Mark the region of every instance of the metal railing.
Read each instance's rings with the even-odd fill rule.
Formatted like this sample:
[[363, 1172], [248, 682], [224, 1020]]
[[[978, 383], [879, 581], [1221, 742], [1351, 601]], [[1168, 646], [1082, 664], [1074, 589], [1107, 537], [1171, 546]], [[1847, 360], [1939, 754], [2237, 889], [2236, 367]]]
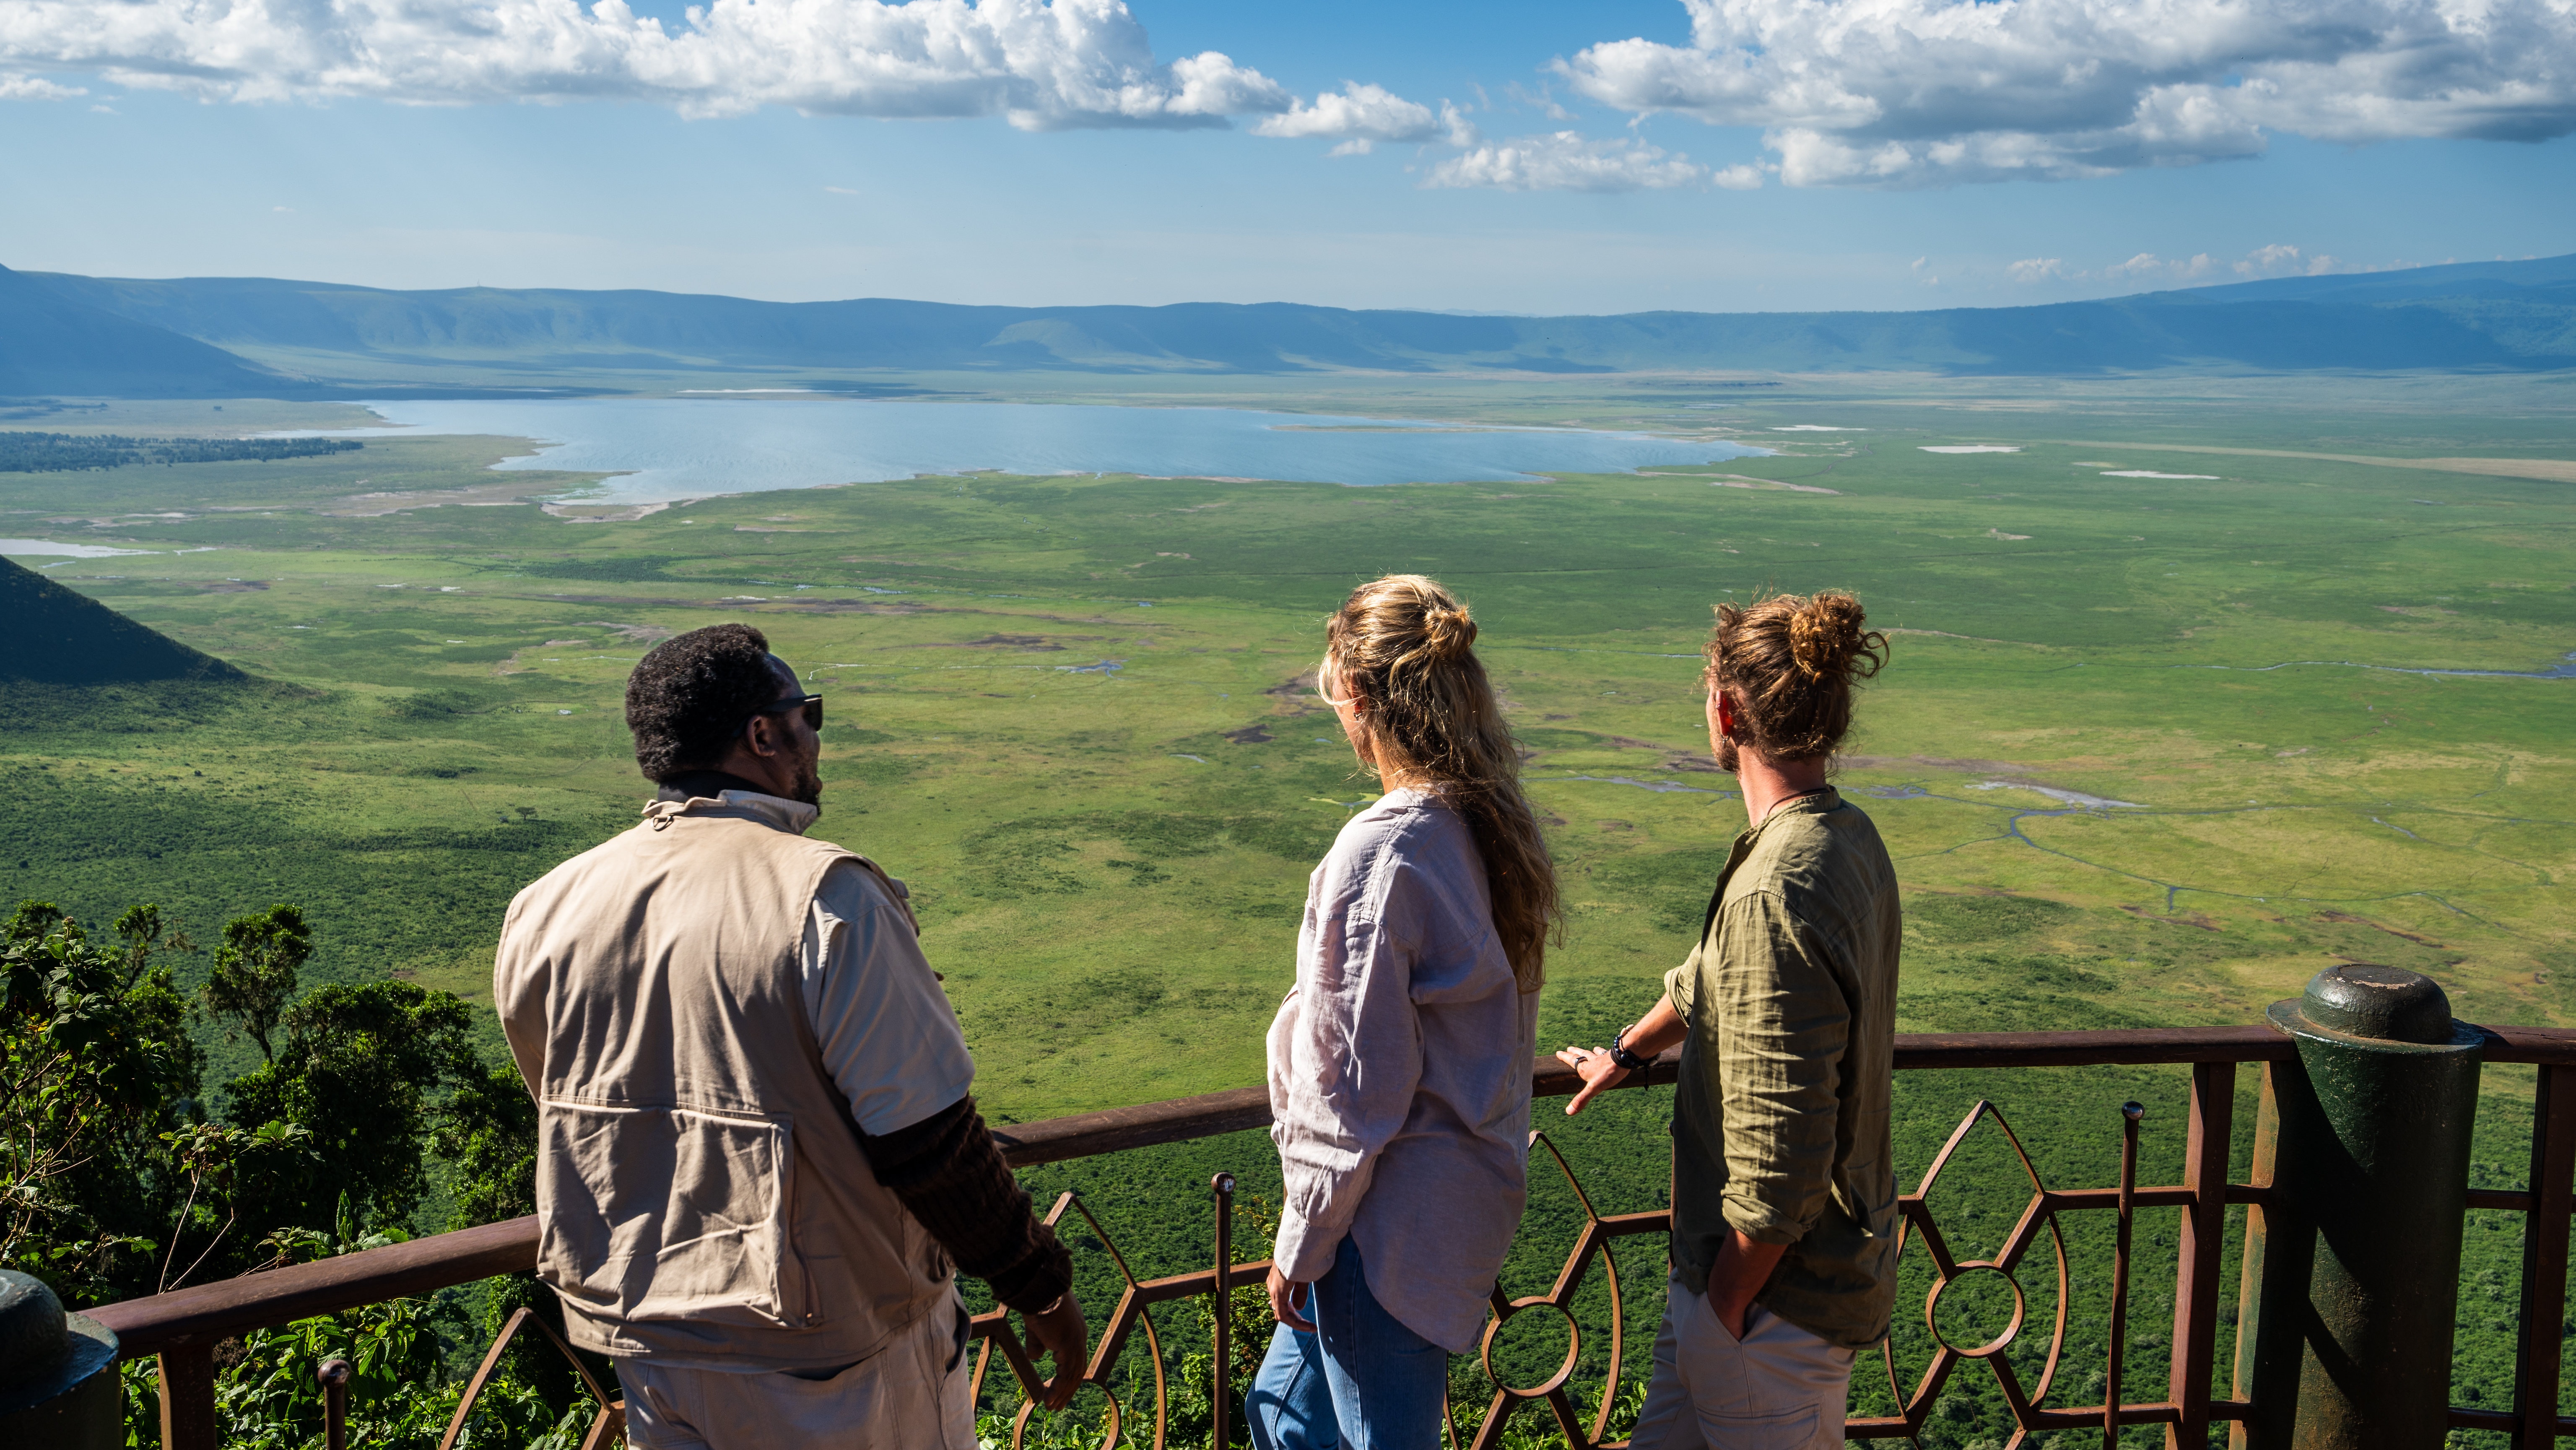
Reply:
[[[1898, 1036], [1894, 1064], [1898, 1072], [2119, 1065], [2186, 1065], [2191, 1087], [2181, 1183], [2136, 1185], [2135, 1116], [2128, 1118], [2117, 1184], [2074, 1188], [2049, 1186], [2012, 1138], [2032, 1196], [1992, 1259], [1957, 1259], [1926, 1198], [1971, 1128], [1999, 1111], [1978, 1102], [1900, 1205], [1903, 1239], [1922, 1243], [1935, 1269], [1924, 1312], [1937, 1349], [1911, 1391], [1898, 1384], [1893, 1347], [1884, 1356], [1899, 1414], [1849, 1418], [1846, 1438], [1910, 1438], [1920, 1432], [1949, 1378], [1970, 1361], [1991, 1371], [2022, 1434], [2058, 1431], [2163, 1425], [2168, 1448], [2206, 1446], [2212, 1425], [2249, 1419], [2250, 1346], [2240, 1343], [2229, 1396], [2213, 1394], [2227, 1208], [2247, 1205], [2246, 1247], [2259, 1250], [2275, 1198], [2271, 1117], [2274, 1065], [2295, 1060], [2294, 1040], [2268, 1026]], [[214, 1347], [229, 1336], [535, 1267], [538, 1232], [533, 1216], [88, 1310], [119, 1335], [124, 1357], [158, 1356], [164, 1450], [217, 1450]], [[2518, 1450], [2545, 1450], [2576, 1424], [2558, 1413], [2572, 1195], [2576, 1193], [2576, 1030], [2485, 1028], [2484, 1061], [2538, 1066], [2528, 1187], [2518, 1190], [2470, 1189], [2468, 1207], [2526, 1214], [2514, 1405], [2510, 1410], [2453, 1407], [2451, 1426], [2507, 1434]], [[2062, 1214], [2102, 1211], [2119, 1221], [2113, 1302], [2128, 1298], [2130, 1215], [2143, 1208], [2181, 1209], [2167, 1396], [2158, 1402], [2125, 1401], [2117, 1371], [2122, 1341], [2114, 1334], [2104, 1404], [2054, 1408], [2045, 1403], [2062, 1367], [2069, 1303]], [[1494, 1336], [1515, 1315], [1542, 1309], [1565, 1314], [1596, 1259], [1611, 1280], [1610, 1379], [1588, 1424], [1566, 1389], [1581, 1346], [1577, 1327], [1560, 1370], [1536, 1385], [1497, 1387], [1468, 1444], [1496, 1445], [1513, 1404], [1542, 1402], [1571, 1446], [1595, 1450], [1608, 1426], [1627, 1328], [1610, 1241], [1667, 1230], [1667, 1210], [1600, 1215], [1554, 1145], [1534, 1134], [1572, 1186], [1585, 1223], [1549, 1293], [1507, 1301], [1498, 1290], [1482, 1353], [1490, 1377]], [[1101, 1388], [1139, 1330], [1154, 1358], [1154, 1445], [1162, 1445], [1167, 1388], [1153, 1306], [1215, 1295], [1218, 1443], [1228, 1417], [1225, 1290], [1260, 1281], [1268, 1262], [1232, 1260], [1232, 1179], [1218, 1175], [1215, 1257], [1206, 1269], [1137, 1280], [1090, 1208], [1069, 1192], [1054, 1202], [1049, 1221], [1079, 1212], [1114, 1260], [1123, 1286], [1087, 1371]], [[1023, 1168], [1267, 1126], [1266, 1090], [1254, 1087], [995, 1129], [1008, 1161]], [[2038, 1381], [2025, 1387], [2007, 1355], [2024, 1327], [2018, 1307], [2004, 1334], [1987, 1343], [1956, 1347], [1944, 1339], [1934, 1311], [1950, 1284], [1974, 1274], [2001, 1274], [2024, 1303], [2016, 1271], [2043, 1241], [2056, 1250], [2056, 1324]], [[2247, 1182], [2228, 1180], [2239, 1065], [2262, 1064], [2262, 1114]], [[1027, 1387], [1037, 1383], [1026, 1346], [1002, 1310], [975, 1318], [978, 1387], [997, 1352]], [[1569, 1096], [1579, 1085], [1571, 1071], [1545, 1057], [1532, 1064], [1535, 1097]], [[1670, 1054], [1621, 1089], [1673, 1082], [1677, 1060]], [[2249, 1266], [2239, 1293], [2246, 1310], [2258, 1286]]]

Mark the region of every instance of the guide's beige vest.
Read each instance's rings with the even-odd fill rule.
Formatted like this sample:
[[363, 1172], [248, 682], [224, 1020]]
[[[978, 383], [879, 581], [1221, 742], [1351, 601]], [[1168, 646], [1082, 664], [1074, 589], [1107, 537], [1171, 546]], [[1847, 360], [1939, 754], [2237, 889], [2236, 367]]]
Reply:
[[766, 820], [788, 802], [735, 803], [706, 799], [648, 806], [644, 823], [551, 871], [513, 901], [495, 962], [496, 1008], [538, 1105], [539, 1276], [559, 1293], [573, 1342], [605, 1354], [767, 1369], [834, 1367], [863, 1359], [950, 1295], [951, 1266], [927, 1231], [873, 1176], [842, 1096], [824, 1069], [800, 989], [798, 958], [816, 889], [833, 863], [852, 860], [883, 882], [872, 862]]

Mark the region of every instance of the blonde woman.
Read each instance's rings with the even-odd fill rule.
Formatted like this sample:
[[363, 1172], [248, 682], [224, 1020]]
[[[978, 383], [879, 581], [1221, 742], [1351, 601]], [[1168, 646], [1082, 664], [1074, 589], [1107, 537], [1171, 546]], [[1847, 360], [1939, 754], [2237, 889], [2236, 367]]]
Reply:
[[1269, 1085], [1286, 1192], [1267, 1290], [1279, 1325], [1249, 1400], [1247, 1418], [1260, 1450], [1429, 1450], [1440, 1445], [1448, 1355], [1472, 1350], [1523, 1207], [1536, 1017], [1545, 948], [1559, 911], [1555, 878], [1533, 813], [1517, 786], [1518, 753], [1472, 645], [1478, 631], [1463, 603], [1429, 578], [1392, 575], [1356, 589], [1330, 621], [1318, 683], [1363, 767], [1379, 776], [1387, 793], [1348, 822], [1311, 880], [1293, 987], [1268, 1034]]

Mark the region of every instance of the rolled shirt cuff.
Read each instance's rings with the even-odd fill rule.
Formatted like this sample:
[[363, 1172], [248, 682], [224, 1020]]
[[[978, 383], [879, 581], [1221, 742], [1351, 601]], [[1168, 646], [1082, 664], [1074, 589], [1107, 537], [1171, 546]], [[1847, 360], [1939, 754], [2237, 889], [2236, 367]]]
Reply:
[[1730, 1227], [1757, 1243], [1792, 1246], [1803, 1239], [1813, 1226], [1781, 1213], [1749, 1194], [1728, 1192], [1721, 1198], [1721, 1210]]
[[1677, 1014], [1687, 1023], [1691, 1020], [1692, 990], [1696, 959], [1696, 953], [1694, 958], [1669, 970], [1662, 979], [1665, 997], [1671, 1001]]
[[1273, 1264], [1288, 1281], [1312, 1284], [1332, 1268], [1339, 1245], [1348, 1233], [1348, 1225], [1328, 1228], [1310, 1223], [1292, 1210], [1283, 1215], [1274, 1247]]

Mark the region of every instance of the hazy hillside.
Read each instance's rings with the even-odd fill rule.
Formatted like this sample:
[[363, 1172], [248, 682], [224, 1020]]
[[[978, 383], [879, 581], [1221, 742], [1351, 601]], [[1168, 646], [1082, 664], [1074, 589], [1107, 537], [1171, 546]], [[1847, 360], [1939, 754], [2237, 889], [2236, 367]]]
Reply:
[[0, 681], [31, 681], [44, 684], [79, 685], [168, 680], [218, 681], [247, 679], [243, 671], [219, 659], [183, 645], [91, 599], [7, 559], [0, 559], [0, 614], [9, 624], [0, 634]]
[[0, 267], [0, 397], [43, 395], [193, 397], [253, 396], [275, 391], [283, 380], [216, 346], [85, 303], [42, 278]]
[[[133, 374], [115, 387], [0, 382], [0, 391], [143, 392], [185, 355], [200, 370], [186, 381], [201, 392], [227, 364], [218, 347], [305, 379], [350, 386], [398, 381], [412, 389], [485, 376], [493, 368], [599, 386], [618, 373], [749, 369], [807, 371], [1038, 369], [1275, 373], [1323, 370], [1590, 372], [1642, 370], [1925, 370], [1971, 374], [2107, 373], [2185, 368], [2276, 370], [2536, 370], [2576, 367], [2576, 257], [2272, 281], [2045, 306], [1880, 313], [1643, 313], [1618, 316], [1527, 318], [1348, 310], [1290, 304], [1035, 308], [978, 307], [883, 299], [789, 304], [660, 292], [469, 289], [417, 292], [265, 279], [117, 280], [57, 274], [8, 274], [0, 291], [0, 338], [30, 338], [8, 354], [48, 377], [70, 375], [55, 355], [76, 353], [102, 379], [117, 355], [133, 358]], [[99, 320], [82, 328], [41, 322], [55, 314]]]

